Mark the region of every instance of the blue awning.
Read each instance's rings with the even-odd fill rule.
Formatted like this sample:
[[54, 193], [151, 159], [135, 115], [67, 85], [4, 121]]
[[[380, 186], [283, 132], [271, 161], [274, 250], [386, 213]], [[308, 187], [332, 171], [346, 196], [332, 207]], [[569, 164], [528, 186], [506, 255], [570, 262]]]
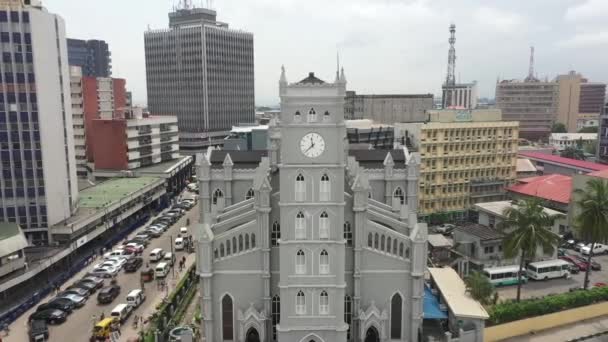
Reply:
[[423, 319], [448, 319], [447, 313], [441, 310], [438, 298], [433, 294], [431, 289], [426, 285], [424, 289], [423, 312]]

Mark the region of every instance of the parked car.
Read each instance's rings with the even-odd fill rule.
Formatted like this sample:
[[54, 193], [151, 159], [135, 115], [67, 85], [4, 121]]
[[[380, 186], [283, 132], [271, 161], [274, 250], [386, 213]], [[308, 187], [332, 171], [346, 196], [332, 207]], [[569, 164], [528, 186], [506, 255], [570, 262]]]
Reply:
[[568, 255], [565, 248], [560, 248], [562, 247], [558, 248], [557, 252], [557, 256], [560, 257], [566, 255]]
[[586, 246], [587, 244], [586, 242], [580, 241], [572, 240], [575, 241], [573, 249], [580, 252], [582, 248]]
[[435, 231], [440, 234], [447, 234], [453, 231], [456, 227], [455, 225], [446, 223], [444, 224], [442, 224], [436, 227], [435, 226]]
[[[601, 270], [601, 264], [592, 259], [591, 262], [591, 269], [594, 270]], [[581, 256], [577, 255], [572, 255], [573, 258], [575, 258], [581, 262], [585, 263], [587, 266], [587, 259]]]
[[46, 320], [38, 319], [34, 319], [29, 322], [28, 327], [28, 331], [29, 341], [31, 342], [48, 341], [49, 337], [49, 331], [48, 326]]
[[564, 260], [568, 262], [573, 265], [575, 265], [578, 269], [582, 271], [586, 271], [587, 267], [587, 264], [585, 263], [580, 262], [580, 261], [573, 257], [568, 255], [564, 255], [564, 256], [559, 257], [559, 259]]
[[94, 284], [97, 289], [99, 289], [103, 287], [104, 285], [104, 279], [90, 275], [84, 277], [80, 280], [83, 282], [88, 282]]
[[47, 309], [40, 311], [38, 311], [29, 316], [29, 321], [42, 320], [50, 324], [57, 324], [65, 322], [67, 317], [67, 313], [63, 311], [58, 309], [54, 309], [50, 308], [51, 309]]
[[134, 240], [140, 240], [149, 242], [150, 238], [150, 236], [149, 235], [142, 232], [139, 232], [134, 238]]
[[151, 225], [160, 224], [164, 224], [170, 226], [173, 222], [172, 218], [166, 217], [160, 217], [152, 221]]
[[162, 222], [158, 222], [158, 223], [152, 225], [149, 227], [153, 227], [161, 229], [163, 232], [167, 231], [170, 226], [167, 224]]
[[118, 269], [117, 268], [105, 267], [101, 267], [99, 268], [95, 268], [87, 274], [91, 275], [96, 276], [103, 278], [114, 278], [117, 274], [118, 273]]
[[570, 264], [569, 266], [569, 270], [571, 274], [578, 274], [580, 271], [579, 267], [573, 264]]
[[187, 202], [181, 202], [175, 205], [174, 204], [174, 208], [178, 208], [187, 210], [191, 209], [194, 205], [193, 203]]
[[141, 254], [144, 250], [145, 246], [136, 242], [131, 242], [126, 245], [126, 248], [130, 248], [136, 251], [136, 253]]
[[68, 294], [69, 293], [81, 296], [87, 298], [88, 298], [89, 294], [90, 294], [88, 290], [77, 287], [71, 287], [61, 292], [62, 293]]
[[182, 216], [185, 214], [186, 210], [185, 210], [181, 208], [173, 208], [166, 213], [170, 214], [174, 214], [173, 213], [177, 215]]
[[115, 263], [117, 267], [121, 268], [125, 266], [123, 265], [126, 264], [127, 260], [130, 259], [123, 256], [113, 256], [115, 257], [110, 257], [105, 259], [105, 261], [111, 262]]
[[107, 260], [93, 266], [94, 269], [103, 268], [115, 268], [118, 272], [121, 268], [122, 264], [119, 265], [117, 262]]
[[57, 298], [64, 298], [69, 300], [72, 301], [77, 308], [84, 306], [87, 298], [73, 293], [67, 292], [63, 292], [59, 294], [58, 294]]
[[[593, 251], [593, 255], [604, 254], [608, 253], [608, 245], [603, 244], [599, 243], [595, 243]], [[585, 255], [589, 255], [591, 247], [591, 244], [588, 244], [580, 249], [581, 254]]]
[[136, 272], [143, 264], [143, 258], [139, 257], [135, 257], [137, 258], [130, 259], [124, 266], [125, 272]]
[[112, 302], [120, 293], [121, 288], [117, 285], [110, 285], [110, 286], [102, 288], [99, 292], [97, 296], [97, 299], [98, 303], [103, 304], [107, 304]]
[[140, 244], [145, 246], [143, 247], [147, 247], [149, 243], [149, 239], [139, 238], [141, 237], [136, 237], [132, 239], [128, 242], [134, 242]]
[[162, 229], [155, 227], [149, 227], [144, 230], [144, 233], [154, 238], [157, 238], [161, 236], [163, 232]]
[[75, 306], [73, 302], [67, 299], [57, 298], [55, 298], [48, 302], [40, 305], [38, 306], [36, 311], [41, 311], [49, 309], [55, 309], [63, 311], [69, 314], [73, 311], [74, 307]]
[[68, 289], [72, 289], [77, 288], [81, 289], [86, 290], [89, 296], [95, 292], [97, 291], [97, 289], [96, 285], [90, 282], [86, 282], [81, 280], [72, 284]]
[[125, 248], [119, 248], [117, 249], [112, 251], [104, 254], [104, 258], [108, 258], [114, 256], [124, 257], [127, 259], [131, 258], [132, 256], [123, 249]]

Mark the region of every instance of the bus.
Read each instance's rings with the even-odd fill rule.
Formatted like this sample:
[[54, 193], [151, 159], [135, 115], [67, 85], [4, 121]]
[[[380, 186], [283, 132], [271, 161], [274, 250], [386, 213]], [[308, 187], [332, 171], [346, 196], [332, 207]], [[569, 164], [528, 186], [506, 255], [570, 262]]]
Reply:
[[[518, 283], [518, 279], [519, 265], [511, 265], [509, 266], [502, 266], [498, 267], [486, 268], [483, 270], [483, 274], [488, 278], [493, 285], [497, 286], [510, 285], [514, 285]], [[526, 284], [527, 280], [527, 276], [525, 274], [525, 270], [526, 269], [522, 270], [521, 282]]]
[[560, 259], [551, 260], [535, 262], [528, 264], [526, 271], [529, 278], [537, 280], [546, 280], [554, 278], [570, 278], [570, 266], [568, 262]]

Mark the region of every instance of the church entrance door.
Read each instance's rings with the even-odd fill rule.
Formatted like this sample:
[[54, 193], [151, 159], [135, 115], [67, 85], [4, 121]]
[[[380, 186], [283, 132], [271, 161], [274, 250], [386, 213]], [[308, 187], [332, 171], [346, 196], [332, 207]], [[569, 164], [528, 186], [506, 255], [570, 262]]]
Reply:
[[258, 331], [254, 328], [250, 328], [247, 332], [246, 337], [246, 342], [260, 342], [260, 339]]
[[380, 342], [379, 335], [377, 329], [374, 327], [369, 327], [366, 333], [365, 342]]

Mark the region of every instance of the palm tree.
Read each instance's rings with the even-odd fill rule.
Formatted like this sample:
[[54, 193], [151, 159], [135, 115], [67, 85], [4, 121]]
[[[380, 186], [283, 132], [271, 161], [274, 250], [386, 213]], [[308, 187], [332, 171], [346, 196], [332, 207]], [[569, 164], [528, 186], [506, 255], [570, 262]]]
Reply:
[[[580, 212], [575, 218], [575, 224], [579, 237], [586, 241], [591, 243], [589, 254], [587, 260], [587, 264], [590, 265], [591, 260], [596, 241], [604, 243], [608, 241], [608, 182], [598, 178], [594, 178], [587, 182], [585, 189], [576, 189], [575, 194], [578, 198], [575, 203]], [[589, 275], [590, 267], [588, 267], [585, 274], [584, 287], [587, 290], [589, 279]]]
[[466, 290], [470, 293], [471, 297], [485, 305], [492, 303], [492, 297], [494, 293], [494, 287], [491, 283], [488, 278], [479, 272], [471, 272], [465, 279]]
[[541, 200], [533, 198], [519, 201], [514, 205], [505, 209], [503, 214], [505, 218], [498, 226], [506, 233], [503, 243], [503, 249], [506, 258], [511, 258], [520, 257], [517, 291], [517, 301], [519, 301], [521, 296], [521, 287], [522, 283], [521, 278], [524, 265], [526, 259], [535, 257], [539, 247], [543, 254], [548, 253], [553, 253], [560, 237], [549, 229], [553, 224], [555, 216], [550, 215], [545, 211]]
[[583, 150], [578, 148], [575, 146], [569, 146], [564, 149], [564, 150], [560, 152], [560, 156], [562, 157], [579, 160], [584, 160], [586, 159]]

